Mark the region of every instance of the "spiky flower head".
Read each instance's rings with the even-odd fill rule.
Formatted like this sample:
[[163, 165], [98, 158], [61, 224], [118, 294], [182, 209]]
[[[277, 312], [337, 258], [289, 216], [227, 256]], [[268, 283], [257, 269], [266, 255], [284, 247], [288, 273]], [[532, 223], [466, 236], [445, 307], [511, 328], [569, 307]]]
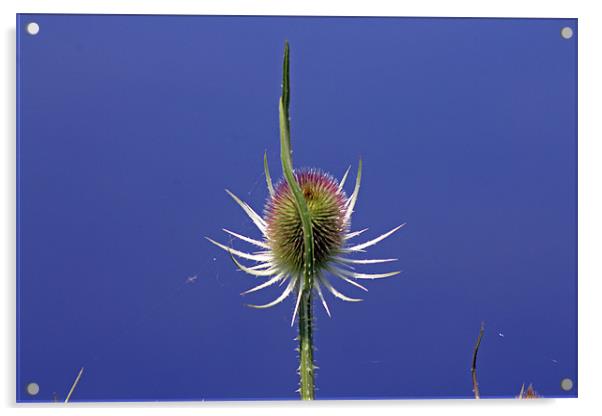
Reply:
[[[375, 245], [401, 228], [405, 223], [373, 239], [360, 244], [347, 244], [352, 239], [368, 230], [350, 231], [351, 218], [360, 188], [362, 164], [360, 160], [355, 187], [349, 198], [343, 190], [349, 170], [347, 170], [339, 183], [333, 176], [316, 169], [304, 169], [295, 171], [294, 176], [301, 190], [310, 214], [314, 245], [314, 264], [315, 272], [313, 286], [329, 316], [330, 311], [322, 291], [323, 287], [334, 296], [344, 301], [355, 302], [363, 300], [346, 296], [332, 285], [331, 278], [344, 281], [364, 291], [369, 290], [357, 280], [385, 278], [397, 275], [399, 271], [374, 274], [355, 272], [355, 266], [391, 262], [398, 259], [364, 259], [350, 258], [349, 255], [365, 252], [366, 248]], [[266, 203], [263, 217], [256, 213], [251, 207], [229, 191], [229, 195], [237, 202], [261, 232], [262, 238], [256, 239], [225, 229], [227, 233], [260, 249], [253, 252], [240, 251], [209, 238], [210, 242], [228, 252], [234, 262], [241, 271], [257, 277], [267, 277], [266, 281], [242, 293], [244, 295], [280, 283], [288, 282], [280, 296], [271, 302], [261, 305], [248, 305], [255, 308], [268, 308], [279, 304], [292, 293], [296, 291], [297, 299], [293, 317], [294, 321], [304, 284], [303, 274], [305, 249], [301, 219], [291, 190], [287, 181], [282, 180], [273, 188], [266, 161], [266, 179], [270, 194]], [[249, 260], [254, 264], [244, 265], [239, 259]]]
[[[336, 180], [331, 175], [315, 169], [306, 169], [295, 172], [295, 178], [299, 185], [307, 204], [311, 217], [314, 242], [314, 263], [317, 270], [325, 269], [341, 251], [344, 241], [344, 234], [348, 227], [345, 216], [348, 199]], [[280, 269], [285, 270], [291, 274], [299, 274], [303, 272], [304, 252], [303, 248], [304, 240], [302, 223], [293, 194], [288, 183], [283, 179], [275, 188], [274, 194], [268, 199], [265, 209], [265, 216], [267, 224], [267, 236], [272, 252], [274, 261]]]

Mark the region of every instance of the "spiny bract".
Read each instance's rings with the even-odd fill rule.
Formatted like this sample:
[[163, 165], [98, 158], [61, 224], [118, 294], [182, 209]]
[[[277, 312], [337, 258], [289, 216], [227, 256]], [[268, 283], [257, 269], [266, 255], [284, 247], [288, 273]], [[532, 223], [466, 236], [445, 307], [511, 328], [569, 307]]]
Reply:
[[[399, 271], [376, 274], [354, 272], [354, 265], [362, 265], [391, 262], [398, 259], [355, 259], [344, 256], [364, 252], [366, 248], [374, 245], [394, 233], [405, 224], [400, 225], [373, 239], [360, 244], [348, 245], [348, 241], [366, 231], [367, 229], [350, 232], [350, 221], [360, 188], [362, 164], [360, 160], [354, 191], [348, 199], [343, 189], [349, 170], [346, 171], [340, 183], [330, 175], [316, 169], [306, 169], [294, 171], [295, 178], [301, 189], [311, 215], [314, 244], [315, 273], [313, 285], [329, 317], [330, 312], [322, 291], [322, 286], [337, 298], [354, 303], [362, 300], [344, 295], [335, 288], [327, 277], [328, 274], [366, 291], [368, 290], [356, 280], [384, 278], [396, 275]], [[242, 293], [243, 295], [265, 288], [274, 284], [288, 282], [280, 296], [271, 302], [261, 305], [248, 305], [255, 308], [268, 308], [279, 304], [294, 291], [298, 294], [293, 317], [293, 323], [297, 312], [304, 284], [303, 270], [304, 262], [304, 244], [302, 224], [291, 189], [286, 181], [282, 180], [273, 188], [266, 169], [266, 177], [270, 194], [266, 203], [263, 217], [256, 213], [251, 207], [229, 191], [226, 191], [241, 207], [261, 232], [262, 239], [258, 240], [224, 229], [226, 233], [261, 249], [253, 252], [239, 251], [208, 238], [209, 241], [228, 252], [239, 269], [253, 276], [266, 277], [266, 281]], [[253, 265], [243, 265], [237, 258], [253, 261]]]

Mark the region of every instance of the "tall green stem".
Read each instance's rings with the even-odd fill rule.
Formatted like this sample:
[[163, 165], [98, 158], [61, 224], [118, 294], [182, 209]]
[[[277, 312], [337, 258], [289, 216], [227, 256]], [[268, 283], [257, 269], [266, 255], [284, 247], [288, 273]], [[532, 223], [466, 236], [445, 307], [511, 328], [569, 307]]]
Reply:
[[299, 307], [299, 343], [300, 365], [299, 369], [300, 379], [300, 395], [302, 400], [314, 400], [314, 373], [313, 350], [312, 323], [312, 300], [311, 291], [304, 290], [302, 294], [301, 303]]
[[289, 70], [289, 46], [287, 41], [284, 50], [282, 93], [279, 103], [279, 111], [281, 154], [281, 159], [284, 176], [293, 194], [302, 225], [304, 241], [304, 256], [303, 281], [298, 290], [302, 290], [299, 308], [299, 343], [300, 364], [299, 368], [300, 380], [300, 394], [302, 400], [314, 400], [314, 372], [312, 326], [312, 296], [314, 273], [314, 244], [311, 215], [301, 189], [294, 176], [290, 140], [290, 124], [289, 111], [290, 93]]

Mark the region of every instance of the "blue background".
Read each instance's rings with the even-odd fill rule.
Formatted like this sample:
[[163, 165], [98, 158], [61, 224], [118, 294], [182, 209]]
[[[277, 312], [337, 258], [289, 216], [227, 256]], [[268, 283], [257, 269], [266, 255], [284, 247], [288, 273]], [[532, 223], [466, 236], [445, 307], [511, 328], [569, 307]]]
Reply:
[[[339, 177], [349, 165], [364, 159], [364, 179], [353, 221], [354, 229], [371, 227], [363, 241], [406, 221], [408, 226], [370, 250], [368, 258], [398, 257], [401, 276], [370, 282], [364, 303], [348, 304], [329, 297], [332, 320], [316, 305], [317, 398], [473, 397], [469, 363], [481, 320], [487, 327], [479, 355], [479, 378], [482, 397], [515, 397], [524, 381], [546, 397], [576, 396], [559, 388], [562, 377], [577, 378], [576, 77], [577, 38], [563, 39], [559, 32], [565, 25], [577, 30], [575, 19], [488, 19], [19, 15], [18, 22], [18, 352], [17, 397], [19, 401], [63, 400], [81, 365], [86, 369], [72, 401], [138, 400], [296, 399], [297, 380], [296, 327], [290, 328], [293, 298], [271, 310], [251, 310], [242, 304], [269, 301], [281, 293], [276, 287], [243, 298], [238, 294], [252, 286], [255, 279], [236, 271], [227, 253], [206, 242], [203, 235], [226, 241], [222, 226], [259, 238], [253, 224], [223, 190], [229, 188], [261, 212], [267, 194], [261, 158], [267, 149], [274, 177], [280, 177], [277, 109], [284, 39], [291, 41], [292, 135], [295, 165], [321, 167]], [[40, 394], [29, 398], [24, 387], [33, 380], [41, 386]], [[26, 35], [25, 25], [32, 20], [41, 24], [38, 36]], [[346, 284], [340, 289], [351, 296], [365, 294]], [[388, 271], [392, 267], [375, 265], [364, 271]]]

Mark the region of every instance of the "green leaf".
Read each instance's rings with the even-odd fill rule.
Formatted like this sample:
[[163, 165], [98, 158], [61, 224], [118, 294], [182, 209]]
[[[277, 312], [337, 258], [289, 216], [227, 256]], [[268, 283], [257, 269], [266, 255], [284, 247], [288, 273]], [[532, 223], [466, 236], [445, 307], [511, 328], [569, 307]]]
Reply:
[[274, 196], [274, 190], [271, 177], [269, 170], [267, 155], [267, 151], [264, 154], [264, 169], [266, 180], [266, 181], [270, 196]]
[[292, 160], [290, 141], [290, 129], [288, 105], [290, 101], [289, 72], [289, 49], [288, 42], [285, 42], [285, 48], [283, 70], [283, 77], [282, 94], [279, 104], [280, 133], [281, 153], [281, 161], [284, 176], [292, 191], [302, 224], [304, 239], [304, 272], [305, 286], [306, 290], [311, 290], [313, 286], [314, 268], [314, 243], [311, 216], [301, 189], [294, 175]]
[[290, 94], [290, 69], [289, 46], [288, 41], [285, 41], [284, 57], [283, 62], [283, 69], [282, 92], [282, 97], [283, 105], [285, 109], [285, 115], [288, 123], [289, 116]]

